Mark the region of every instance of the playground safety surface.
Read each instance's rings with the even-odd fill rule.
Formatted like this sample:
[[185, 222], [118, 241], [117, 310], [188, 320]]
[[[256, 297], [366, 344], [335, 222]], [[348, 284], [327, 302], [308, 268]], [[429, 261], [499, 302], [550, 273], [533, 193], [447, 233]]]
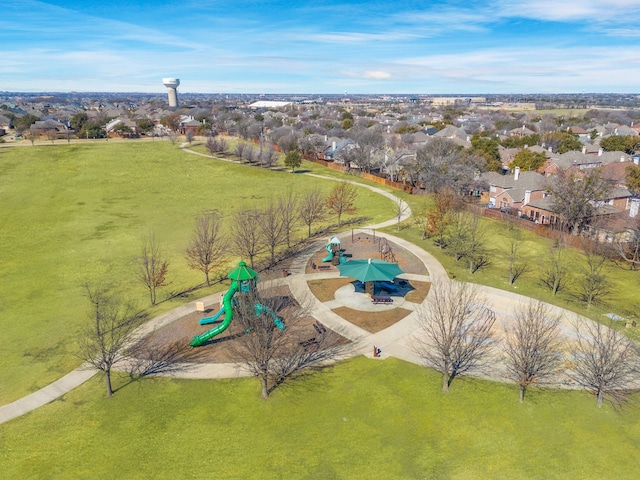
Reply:
[[[374, 305], [369, 297], [358, 291], [351, 278], [335, 278], [338, 272], [337, 268], [329, 263], [323, 263], [322, 258], [326, 257], [326, 250], [320, 246], [307, 263], [304, 274], [293, 280], [303, 282], [309, 280], [310, 290], [319, 301], [327, 304], [338, 316], [373, 334], [396, 323], [411, 313], [412, 305], [421, 303], [427, 295], [430, 283], [425, 281], [409, 280], [402, 292], [394, 297], [396, 302], [390, 305]], [[146, 340], [152, 344], [161, 344], [183, 342], [187, 344], [197, 335], [201, 334], [213, 326], [198, 324], [199, 319], [215, 314], [220, 307], [220, 303], [209, 305], [204, 313], [196, 312], [184, 316], [152, 333]], [[242, 333], [242, 328], [238, 322], [232, 322], [227, 330], [201, 347], [196, 348], [190, 361], [208, 363], [223, 363], [232, 361], [232, 344], [235, 338]], [[360, 238], [355, 237], [353, 243], [350, 236], [344, 239], [341, 247], [352, 259], [384, 258], [380, 251], [380, 242], [374, 243], [373, 237], [361, 234]], [[425, 276], [429, 274], [423, 263], [409, 251], [389, 241], [385, 240], [393, 255], [393, 260], [387, 255], [388, 261], [395, 261], [405, 273]], [[315, 334], [313, 325], [318, 319], [309, 316], [298, 320], [300, 326], [308, 331], [310, 338]], [[269, 291], [277, 295], [293, 296], [288, 286], [284, 285]], [[312, 274], [325, 273], [333, 278], [312, 279]], [[283, 262], [276, 270], [280, 272], [291, 264]], [[325, 265], [324, 270], [317, 269], [321, 265]], [[258, 274], [262, 281], [265, 274]], [[345, 289], [353, 291], [345, 294]]]

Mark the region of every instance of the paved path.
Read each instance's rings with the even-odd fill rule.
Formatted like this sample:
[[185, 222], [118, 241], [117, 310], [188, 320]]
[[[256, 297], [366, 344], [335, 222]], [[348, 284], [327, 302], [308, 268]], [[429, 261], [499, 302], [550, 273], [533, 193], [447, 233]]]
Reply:
[[[307, 280], [337, 277], [337, 272], [305, 273], [307, 263], [315, 253], [325, 246], [325, 240], [319, 240], [303, 250], [294, 260], [289, 270], [290, 276], [272, 282], [288, 285], [293, 296], [301, 303], [311, 303], [311, 314], [322, 323], [351, 341], [349, 355], [372, 355], [374, 345], [382, 349], [382, 358], [393, 356], [414, 363], [423, 364], [422, 360], [415, 355], [411, 347], [411, 339], [419, 327], [419, 309], [428, 307], [429, 294], [420, 305], [407, 305], [411, 311], [408, 315], [393, 325], [377, 333], [371, 333], [349, 322], [333, 312], [334, 302], [321, 302], [311, 293]], [[0, 423], [19, 416], [54, 400], [80, 385], [96, 374], [96, 371], [79, 368], [44, 388], [12, 403], [0, 407]], [[400, 276], [410, 280], [433, 281], [449, 281], [446, 271], [434, 257], [422, 249], [403, 239], [377, 231], [375, 235], [384, 237], [415, 255], [427, 267], [428, 275], [404, 274]], [[240, 364], [234, 363], [191, 364], [177, 375], [181, 378], [231, 378], [250, 374]], [[489, 287], [480, 287], [488, 305], [507, 315], [516, 304], [526, 301], [526, 297]], [[155, 318], [143, 326], [137, 333], [148, 334], [176, 320], [196, 311], [196, 300]], [[394, 195], [376, 187], [365, 185], [352, 181], [307, 174], [316, 177], [334, 181], [343, 181], [367, 188], [400, 204], [401, 221], [407, 219], [411, 214], [409, 206]], [[218, 304], [220, 292], [198, 300], [206, 305]], [[366, 228], [377, 229], [397, 224], [398, 217]], [[549, 306], [556, 312], [576, 316], [553, 306]], [[338, 238], [346, 239], [351, 233], [343, 232]], [[186, 152], [198, 154], [185, 148]]]

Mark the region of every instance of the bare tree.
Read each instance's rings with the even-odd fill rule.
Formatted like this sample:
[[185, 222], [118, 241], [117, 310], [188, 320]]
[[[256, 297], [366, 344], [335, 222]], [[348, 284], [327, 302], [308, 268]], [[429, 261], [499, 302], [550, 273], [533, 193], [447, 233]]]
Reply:
[[640, 267], [640, 215], [638, 215], [636, 221], [635, 227], [627, 233], [626, 238], [622, 237], [616, 240], [615, 245], [618, 255], [634, 270]]
[[568, 281], [569, 271], [567, 266], [566, 253], [566, 247], [560, 239], [549, 243], [549, 250], [545, 260], [545, 269], [541, 280], [543, 285], [549, 288], [554, 295], [565, 288]]
[[157, 289], [166, 286], [170, 283], [167, 278], [169, 266], [169, 262], [159, 246], [155, 239], [153, 234], [145, 240], [141, 249], [141, 255], [136, 259], [137, 271], [137, 279], [149, 290], [150, 301], [153, 306], [157, 303]]
[[275, 250], [286, 240], [285, 235], [283, 218], [278, 203], [272, 202], [262, 210], [258, 218], [259, 222], [259, 226], [262, 236], [270, 254], [270, 259], [269, 268], [276, 264], [276, 259]]
[[444, 245], [450, 251], [457, 261], [465, 258], [469, 264], [469, 272], [472, 274], [481, 268], [487, 265], [489, 261], [489, 253], [484, 236], [484, 230], [481, 228], [479, 215], [471, 214], [467, 212], [457, 212], [449, 225], [443, 238]]
[[575, 365], [572, 375], [576, 382], [596, 396], [598, 408], [602, 405], [605, 395], [615, 402], [620, 402], [624, 397], [624, 390], [637, 387], [639, 366], [638, 351], [636, 346], [622, 333], [614, 329], [590, 320], [576, 320], [575, 324], [577, 340], [572, 351]]
[[575, 235], [579, 234], [583, 227], [595, 213], [609, 192], [609, 183], [601, 177], [598, 171], [594, 170], [581, 177], [569, 174], [561, 170], [552, 180], [548, 188], [552, 195], [554, 212], [562, 216], [563, 221], [568, 231]]
[[396, 197], [394, 200], [393, 211], [395, 216], [397, 220], [397, 230], [400, 231], [400, 223], [402, 219], [402, 216], [409, 212], [410, 212], [410, 208], [408, 204], [400, 197]]
[[271, 392], [286, 382], [297, 379], [327, 367], [346, 348], [340, 337], [320, 324], [316, 324], [315, 329], [308, 324], [305, 326], [303, 320], [307, 316], [306, 308], [297, 304], [288, 296], [279, 295], [274, 291], [264, 290], [258, 293], [255, 289], [239, 297], [234, 312], [234, 320], [240, 323], [245, 334], [235, 339], [230, 348], [234, 360], [243, 364], [246, 369], [260, 380], [262, 398], [266, 400]]
[[338, 221], [338, 227], [340, 227], [342, 215], [347, 214], [353, 214], [357, 212], [357, 207], [355, 206], [355, 202], [358, 192], [356, 187], [350, 183], [340, 182], [331, 191], [326, 201], [326, 205], [329, 210], [337, 215]]
[[384, 138], [377, 127], [371, 127], [351, 130], [349, 135], [354, 141], [354, 146], [345, 153], [345, 164], [353, 163], [359, 167], [362, 171], [369, 172], [373, 166], [373, 153], [382, 148], [384, 144]]
[[523, 256], [522, 253], [523, 242], [522, 242], [520, 230], [511, 225], [510, 224], [509, 235], [507, 241], [507, 257], [509, 264], [509, 284], [511, 285], [515, 283], [520, 276], [524, 274], [529, 268], [529, 264]]
[[176, 144], [179, 138], [179, 134], [172, 130], [170, 130], [167, 132], [167, 136], [171, 144], [174, 145]]
[[299, 203], [300, 203], [298, 196], [293, 191], [289, 190], [284, 196], [278, 199], [278, 207], [282, 220], [283, 230], [286, 240], [287, 247], [291, 248], [291, 237], [300, 219]]
[[79, 339], [79, 355], [81, 359], [97, 369], [103, 372], [105, 376], [106, 392], [109, 397], [113, 395], [111, 376], [112, 369], [125, 358], [125, 347], [132, 333], [147, 317], [146, 313], [136, 308], [134, 304], [122, 302], [103, 287], [97, 287], [85, 286], [87, 296], [91, 304], [91, 309], [88, 316], [89, 320]]
[[584, 262], [581, 274], [578, 281], [578, 296], [586, 305], [589, 310], [592, 304], [600, 302], [611, 293], [611, 282], [607, 266], [607, 258], [601, 253], [601, 247], [598, 243], [586, 242], [584, 250]]
[[322, 192], [319, 189], [315, 188], [308, 191], [301, 198], [299, 206], [299, 211], [300, 217], [304, 223], [308, 228], [308, 237], [311, 237], [312, 229], [312, 225], [323, 220], [325, 217], [325, 213], [326, 199]]
[[256, 256], [264, 252], [266, 248], [266, 244], [263, 232], [260, 226], [261, 218], [260, 220], [261, 212], [256, 209], [245, 209], [238, 212], [235, 216], [232, 226], [232, 239], [231, 247], [232, 251], [242, 258], [248, 258], [251, 268], [254, 269], [254, 261]]
[[520, 403], [524, 402], [526, 389], [533, 384], [539, 383], [553, 374], [559, 363], [558, 353], [559, 349], [558, 338], [559, 331], [558, 327], [560, 318], [552, 315], [547, 306], [542, 302], [531, 300], [527, 305], [521, 305], [514, 313], [512, 322], [506, 328], [505, 349], [506, 359], [507, 377], [516, 382], [519, 387], [519, 399]]
[[427, 306], [421, 306], [418, 311], [418, 320], [420, 324], [420, 331], [414, 339], [414, 352], [430, 365], [442, 374], [442, 393], [448, 393], [450, 385], [457, 376], [480, 370], [485, 367], [490, 353], [492, 336], [491, 329], [495, 321], [495, 313], [483, 305], [484, 301], [477, 288], [470, 284], [446, 281], [432, 284], [430, 294], [431, 300]]
[[196, 270], [200, 271], [205, 274], [206, 285], [210, 287], [210, 273], [224, 263], [225, 257], [224, 255], [227, 248], [227, 240], [221, 232], [222, 220], [216, 211], [201, 214], [196, 219], [196, 225], [191, 237], [191, 242], [185, 253], [190, 268]]
[[194, 130], [188, 129], [185, 133], [185, 140], [190, 144], [193, 142], [195, 135], [193, 131]]

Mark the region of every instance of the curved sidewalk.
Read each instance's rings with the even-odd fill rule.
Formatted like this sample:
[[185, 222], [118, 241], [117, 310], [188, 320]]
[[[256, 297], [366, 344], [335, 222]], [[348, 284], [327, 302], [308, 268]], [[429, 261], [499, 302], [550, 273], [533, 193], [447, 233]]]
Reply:
[[[37, 391], [8, 404], [0, 406], [0, 424], [20, 416], [55, 400], [84, 383], [99, 372], [84, 366], [75, 370]], [[180, 373], [180, 378], [229, 378], [247, 375], [241, 364], [203, 364], [201, 365], [190, 365], [188, 369]], [[145, 332], [149, 333], [186, 315], [196, 311], [196, 300], [155, 318], [140, 328], [139, 333]], [[400, 203], [402, 213], [400, 221], [407, 219], [411, 214], [408, 204], [394, 195], [379, 188], [348, 180], [344, 180], [312, 174], [306, 174], [319, 178], [335, 181], [342, 181], [364, 187], [393, 200]], [[217, 303], [221, 293], [217, 293], [197, 300], [206, 304]], [[399, 222], [397, 217], [388, 221], [366, 228], [379, 228]], [[304, 250], [313, 256], [315, 244]], [[209, 156], [183, 148], [182, 151], [198, 155]], [[326, 313], [320, 306], [318, 314]], [[345, 332], [352, 327], [345, 327]], [[290, 278], [296, 278], [293, 274]], [[306, 285], [306, 281], [300, 282]], [[302, 265], [307, 265], [305, 261]]]

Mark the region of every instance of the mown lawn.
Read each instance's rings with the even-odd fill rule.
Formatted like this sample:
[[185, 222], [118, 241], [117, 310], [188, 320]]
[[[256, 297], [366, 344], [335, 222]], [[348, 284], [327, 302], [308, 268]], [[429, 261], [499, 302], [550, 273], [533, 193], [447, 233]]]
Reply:
[[521, 406], [514, 387], [475, 380], [455, 380], [449, 395], [441, 394], [439, 376], [424, 368], [393, 359], [379, 361], [360, 357], [346, 362], [304, 384], [288, 390], [275, 392], [268, 401], [259, 400], [259, 383], [253, 379], [212, 381], [146, 380], [125, 386], [123, 377], [116, 383], [121, 387], [112, 399], [105, 398], [102, 379], [98, 377], [57, 401], [0, 427], [0, 478], [178, 479], [183, 478], [249, 479], [268, 478], [317, 479], [471, 479], [636, 478], [640, 451], [640, 410], [636, 405], [616, 412], [607, 405], [596, 409], [594, 398], [583, 392], [534, 391]]
[[[640, 308], [640, 271], [629, 270], [625, 265], [608, 262], [606, 269], [607, 277], [610, 282], [610, 292], [602, 298], [602, 302], [588, 308], [578, 297], [580, 279], [586, 264], [585, 255], [580, 249], [566, 248], [566, 264], [569, 271], [569, 278], [564, 289], [554, 296], [541, 282], [546, 266], [546, 259], [549, 249], [549, 240], [528, 231], [519, 230], [521, 244], [519, 261], [527, 262], [527, 271], [513, 284], [509, 285], [508, 266], [509, 225], [504, 222], [488, 219], [481, 219], [481, 228], [486, 246], [489, 252], [489, 264], [473, 274], [470, 273], [467, 261], [463, 259], [458, 262], [447, 251], [437, 247], [431, 239], [422, 240], [420, 231], [411, 219], [403, 223], [400, 231], [390, 227], [386, 231], [410, 241], [434, 255], [449, 273], [450, 277], [460, 281], [482, 284], [536, 298], [568, 309], [603, 323], [609, 323], [609, 319], [603, 314], [614, 313], [623, 317], [638, 319]], [[420, 201], [412, 200], [412, 208], [417, 212], [421, 207]], [[626, 330], [632, 337], [640, 339], [637, 330]], [[614, 326], [624, 329], [623, 321]]]
[[[217, 161], [183, 152], [174, 144], [159, 142], [112, 142], [0, 149], [0, 277], [2, 284], [0, 294], [0, 404], [7, 403], [46, 385], [79, 365], [75, 354], [77, 333], [86, 316], [87, 302], [83, 295], [83, 284], [103, 282], [112, 284], [127, 296], [133, 296], [143, 306], [148, 304], [147, 292], [135, 279], [133, 259], [138, 255], [144, 238], [153, 233], [169, 258], [172, 284], [160, 291], [159, 299], [164, 300], [169, 293], [182, 291], [203, 283], [202, 275], [188, 269], [183, 253], [189, 241], [195, 215], [205, 210], [217, 209], [230, 224], [235, 211], [244, 207], [261, 207], [288, 191], [303, 192], [317, 186], [327, 193], [335, 184], [306, 176]], [[360, 189], [357, 216], [379, 221], [389, 218], [392, 202], [366, 189]], [[213, 292], [216, 286], [161, 303], [153, 312], [158, 313]], [[240, 260], [230, 254], [230, 265]], [[321, 228], [337, 221], [331, 217]], [[301, 227], [298, 238], [304, 237], [305, 229]]]

